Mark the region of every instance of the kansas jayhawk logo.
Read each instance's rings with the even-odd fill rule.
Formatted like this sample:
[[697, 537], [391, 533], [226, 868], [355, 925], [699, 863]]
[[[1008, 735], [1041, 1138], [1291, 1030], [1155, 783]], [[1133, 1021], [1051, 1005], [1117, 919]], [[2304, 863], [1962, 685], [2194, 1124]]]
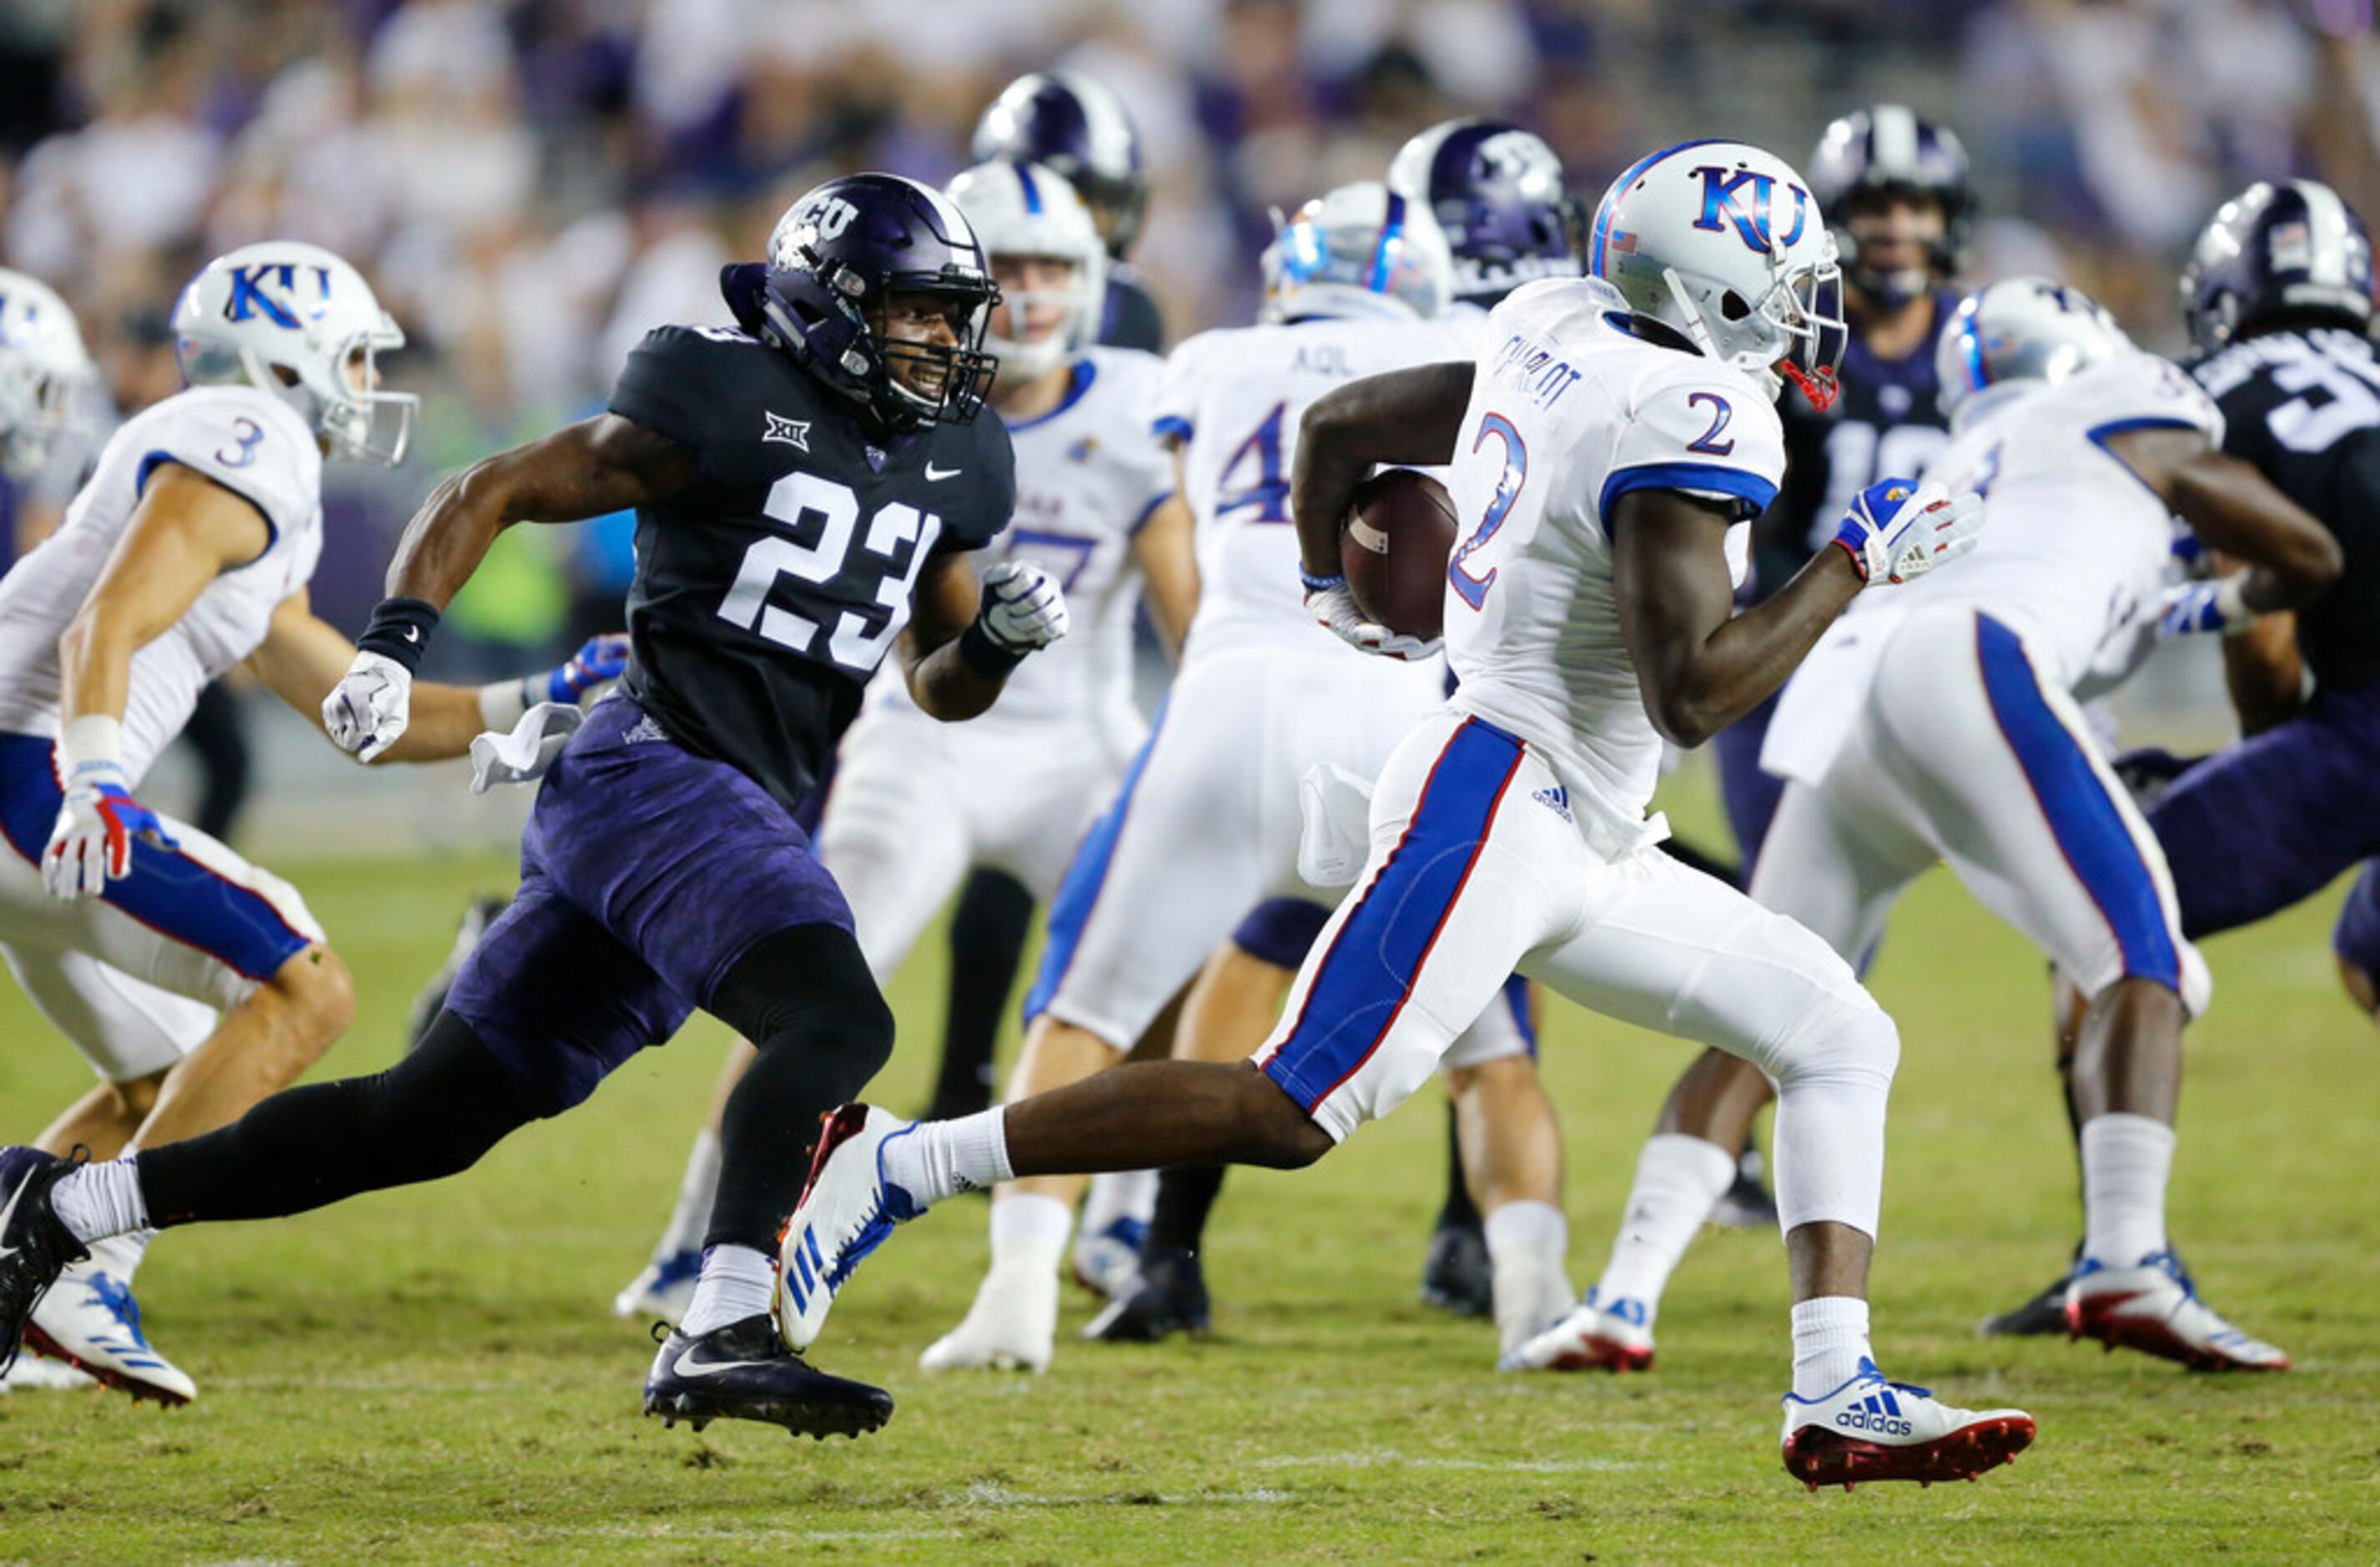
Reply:
[[1790, 229], [1780, 235], [1774, 228], [1783, 199], [1775, 176], [1745, 169], [1706, 165], [1692, 171], [1703, 183], [1701, 213], [1693, 226], [1705, 231], [1721, 232], [1730, 222], [1740, 238], [1754, 250], [1769, 255], [1793, 245], [1803, 235], [1812, 201], [1808, 191], [1799, 185], [1786, 184], [1782, 189], [1791, 195]]

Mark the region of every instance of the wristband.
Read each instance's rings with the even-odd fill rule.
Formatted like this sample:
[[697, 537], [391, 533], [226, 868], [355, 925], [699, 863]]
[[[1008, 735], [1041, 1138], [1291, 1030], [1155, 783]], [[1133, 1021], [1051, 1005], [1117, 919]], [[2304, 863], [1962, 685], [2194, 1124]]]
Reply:
[[2237, 572], [2223, 577], [2217, 580], [2213, 597], [2213, 605], [2219, 618], [2222, 635], [2232, 638], [2242, 635], [2251, 630], [2259, 613], [2246, 602], [2245, 592], [2248, 573]]
[[418, 670], [431, 636], [441, 620], [440, 612], [423, 601], [393, 597], [381, 600], [358, 644], [358, 649], [383, 656], [402, 666], [410, 674]]
[[1346, 579], [1343, 572], [1322, 576], [1318, 576], [1306, 570], [1301, 562], [1299, 575], [1305, 589], [1308, 593], [1324, 592], [1343, 585]]
[[103, 713], [80, 716], [63, 726], [57, 747], [58, 768], [63, 777], [69, 781], [85, 771], [110, 767], [121, 771], [121, 724], [118, 719]]
[[988, 679], [1005, 680], [1027, 655], [1004, 649], [992, 638], [979, 618], [968, 626], [959, 638], [958, 655], [961, 662], [972, 671]]

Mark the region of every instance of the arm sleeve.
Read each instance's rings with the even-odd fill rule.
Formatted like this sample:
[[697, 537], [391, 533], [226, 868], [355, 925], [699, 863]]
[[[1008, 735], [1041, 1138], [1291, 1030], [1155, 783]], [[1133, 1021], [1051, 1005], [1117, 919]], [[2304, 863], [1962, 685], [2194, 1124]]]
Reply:
[[168, 462], [184, 466], [249, 501], [262, 515], [271, 535], [264, 554], [287, 539], [309, 530], [319, 513], [322, 457], [312, 433], [286, 406], [260, 394], [251, 396], [186, 397], [150, 428], [137, 473], [137, 488], [143, 492], [154, 469]]
[[1745, 378], [1714, 375], [1710, 367], [1683, 359], [1679, 366], [1645, 378], [1632, 396], [1629, 416], [1617, 432], [1612, 457], [1597, 499], [1597, 516], [1606, 516], [1622, 493], [1640, 489], [1667, 489], [1730, 502], [1739, 518], [1755, 516], [1774, 501], [1785, 471], [1782, 427], [1774, 405]]

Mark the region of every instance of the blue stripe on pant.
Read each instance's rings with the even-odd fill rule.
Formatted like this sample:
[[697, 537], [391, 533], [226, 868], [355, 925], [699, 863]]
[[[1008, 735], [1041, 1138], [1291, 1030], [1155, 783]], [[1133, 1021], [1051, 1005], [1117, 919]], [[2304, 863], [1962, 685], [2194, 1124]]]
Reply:
[[1498, 807], [1524, 756], [1519, 741], [1477, 719], [1467, 719], [1453, 731], [1429, 771], [1404, 833], [1369, 885], [1360, 892], [1320, 963], [1293, 1027], [1264, 1064], [1265, 1072], [1308, 1113], [1366, 1063], [1390, 1030], [1472, 870]]
[[2128, 977], [2150, 979], [2181, 991], [2181, 964], [2155, 875], [2080, 741], [2051, 708], [2018, 635], [1987, 614], [1977, 613], [1977, 652], [1987, 699], [2065, 857], [2115, 934]]
[[1160, 705], [1146, 741], [1129, 767], [1116, 799], [1084, 836], [1049, 907], [1045, 951], [1024, 1006], [1024, 1021], [1027, 1026], [1050, 1005], [1073, 962], [1086, 927], [1097, 905], [1139, 781], [1162, 731], [1166, 710]]
[[[1269, 899], [1245, 917], [1232, 934], [1232, 941], [1245, 954], [1276, 967], [1293, 970], [1300, 966], [1329, 919], [1330, 910], [1300, 896]], [[1500, 999], [1531, 1058], [1537, 1054], [1537, 1038], [1529, 1002], [1526, 979], [1516, 973], [1506, 981]]]

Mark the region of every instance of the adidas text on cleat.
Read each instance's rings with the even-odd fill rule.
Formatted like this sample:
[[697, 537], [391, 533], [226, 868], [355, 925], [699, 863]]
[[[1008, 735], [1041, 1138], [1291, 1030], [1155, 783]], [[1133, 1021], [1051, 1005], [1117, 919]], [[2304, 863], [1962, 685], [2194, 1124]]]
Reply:
[[1893, 1480], [1921, 1483], [1973, 1478], [2014, 1458], [2034, 1441], [2036, 1427], [2031, 1416], [2014, 1408], [1977, 1412], [1952, 1407], [1937, 1401], [1928, 1390], [1886, 1379], [1871, 1360], [1862, 1358], [1858, 1373], [1829, 1394], [1808, 1402], [1790, 1393], [1784, 1397], [1783, 1464], [1787, 1470], [1815, 1491], [1821, 1486]]
[[856, 1437], [880, 1428], [892, 1417], [893, 1401], [883, 1390], [815, 1370], [783, 1344], [768, 1315], [757, 1315], [698, 1336], [655, 1330], [662, 1343], [644, 1386], [644, 1414], [660, 1416], [668, 1427], [686, 1419], [698, 1431], [713, 1418], [732, 1418], [778, 1425], [795, 1435]]
[[2170, 1251], [2159, 1251], [2130, 1268], [2109, 1268], [2087, 1258], [2074, 1274], [2064, 1310], [2070, 1337], [2096, 1339], [2110, 1350], [2125, 1346], [2200, 1370], [2287, 1370], [2290, 1361], [2282, 1350], [2254, 1339], [2229, 1324], [2197, 1296], [2192, 1281]]
[[1564, 1319], [1500, 1358], [1500, 1371], [1551, 1370], [1650, 1371], [1654, 1365], [1655, 1350], [1648, 1312], [1642, 1302], [1629, 1298], [1617, 1299], [1607, 1306], [1598, 1303], [1597, 1290], [1591, 1289], [1584, 1301]]
[[53, 1186], [82, 1161], [79, 1153], [73, 1160], [63, 1160], [30, 1147], [0, 1148], [0, 1370], [6, 1370], [16, 1358], [38, 1305], [65, 1269], [88, 1255], [57, 1218], [49, 1199]]
[[701, 1252], [692, 1247], [653, 1259], [613, 1301], [613, 1314], [623, 1319], [657, 1319], [674, 1326], [681, 1320], [691, 1303], [700, 1270]]
[[67, 1268], [35, 1309], [26, 1335], [27, 1348], [84, 1372], [109, 1388], [169, 1406], [185, 1405], [198, 1396], [194, 1380], [153, 1349], [144, 1335], [139, 1306], [125, 1281], [88, 1261]]
[[881, 1110], [851, 1103], [831, 1113], [820, 1136], [805, 1188], [782, 1237], [776, 1313], [785, 1342], [797, 1351], [808, 1348], [822, 1330], [835, 1295], [860, 1262], [889, 1235], [893, 1226], [923, 1211], [907, 1191], [886, 1181], [880, 1152], [889, 1139], [912, 1133], [915, 1124]]
[[1154, 1342], [1181, 1332], [1203, 1338], [1209, 1330], [1210, 1304], [1197, 1254], [1185, 1248], [1167, 1248], [1144, 1259], [1135, 1287], [1130, 1294], [1114, 1301], [1082, 1330], [1083, 1338], [1106, 1342]]

